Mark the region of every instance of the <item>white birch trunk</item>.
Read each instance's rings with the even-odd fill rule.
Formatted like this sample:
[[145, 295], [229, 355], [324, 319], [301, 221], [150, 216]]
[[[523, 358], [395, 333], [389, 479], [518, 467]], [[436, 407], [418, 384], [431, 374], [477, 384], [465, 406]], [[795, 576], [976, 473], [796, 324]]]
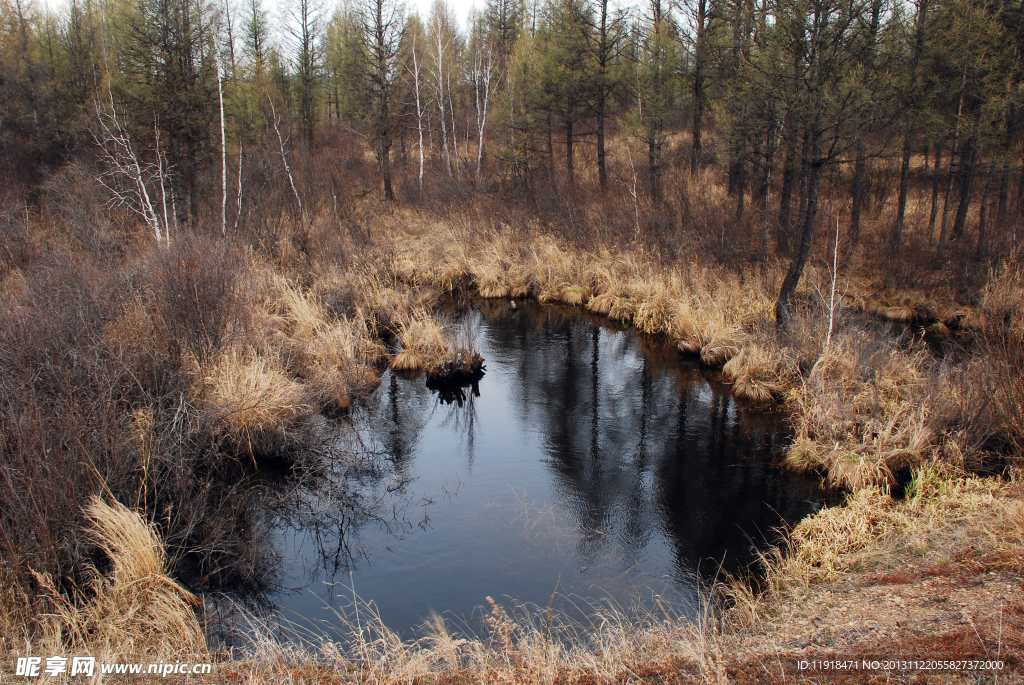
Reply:
[[451, 154], [448, 141], [447, 126], [447, 113], [445, 105], [444, 61], [445, 53], [447, 49], [442, 40], [440, 29], [438, 26], [437, 31], [434, 59], [435, 64], [434, 85], [440, 117], [442, 137], [442, 150], [448, 176], [451, 178], [452, 174]]
[[276, 109], [274, 106], [272, 98], [268, 95], [268, 100], [271, 105], [274, 128], [279, 141], [280, 152], [283, 164], [285, 170], [298, 207], [300, 219], [304, 224], [305, 220], [303, 206], [294, 181], [290, 166], [287, 160], [285, 147], [282, 135], [279, 128], [279, 120], [276, 116]]
[[[489, 103], [493, 74], [493, 52], [488, 46], [485, 63], [479, 49], [476, 56], [477, 69], [474, 79], [477, 111], [478, 147], [476, 170], [476, 177], [479, 181], [482, 163], [485, 130], [489, 109]], [[483, 90], [481, 98], [481, 76], [483, 84]]]
[[219, 62], [217, 66], [218, 74], [218, 89], [220, 113], [221, 146], [222, 158], [222, 194], [221, 213], [222, 235], [226, 235], [227, 170], [226, 151], [226, 133], [222, 82], [223, 78], [222, 72]]
[[[157, 120], [154, 120], [155, 141], [158, 165], [157, 170], [161, 194], [162, 211], [164, 231], [167, 238], [167, 243], [169, 248], [170, 232], [170, 227], [167, 206], [167, 196], [165, 184], [165, 177], [163, 161], [163, 155], [160, 145], [160, 135]], [[159, 244], [160, 239], [158, 234], [157, 239]]]
[[237, 205], [236, 218], [234, 222], [233, 231], [237, 230], [242, 210], [242, 192], [243, 188], [242, 181], [243, 157], [243, 146], [241, 140], [239, 142], [239, 158], [238, 175], [237, 198]]
[[418, 58], [416, 50], [415, 37], [412, 46], [412, 51], [414, 70], [413, 70], [415, 90], [418, 133], [419, 159], [419, 172], [418, 179], [419, 185], [421, 192], [423, 187], [424, 167], [423, 130], [423, 110], [421, 102], [420, 77], [420, 70], [418, 64]]
[[451, 117], [452, 130], [452, 138], [455, 168], [457, 176], [461, 181], [461, 169], [457, 143], [457, 131], [454, 108], [454, 100], [452, 96], [450, 82], [450, 70], [446, 76], [446, 85], [448, 92], [448, 104]]

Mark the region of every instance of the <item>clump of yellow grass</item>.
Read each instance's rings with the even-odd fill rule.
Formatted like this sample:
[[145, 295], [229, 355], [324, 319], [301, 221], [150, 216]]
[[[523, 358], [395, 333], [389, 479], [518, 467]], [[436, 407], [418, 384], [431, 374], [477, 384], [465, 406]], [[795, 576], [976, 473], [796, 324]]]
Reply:
[[592, 295], [592, 291], [587, 286], [570, 286], [559, 291], [556, 297], [558, 301], [571, 306], [582, 306], [588, 303]]
[[316, 284], [322, 289], [353, 279], [358, 284], [361, 302], [352, 316], [331, 317], [316, 293], [311, 290], [302, 290], [280, 277], [274, 278], [262, 315], [269, 339], [288, 356], [290, 370], [302, 388], [306, 401], [312, 405], [348, 409], [353, 394], [363, 394], [377, 385], [377, 374], [373, 366], [386, 357], [386, 350], [367, 322], [381, 319], [376, 312], [385, 312], [388, 321], [403, 317], [410, 304], [410, 297], [385, 286], [380, 280], [366, 274], [329, 272]]
[[841, 506], [829, 507], [801, 521], [793, 530], [783, 549], [777, 549], [763, 558], [767, 571], [767, 582], [777, 600], [785, 597], [785, 589], [832, 581], [851, 571], [870, 572], [872, 567], [886, 568], [902, 554], [929, 557], [939, 566], [967, 546], [992, 564], [1018, 568], [1024, 554], [1024, 506], [1018, 481], [969, 476], [946, 463], [931, 461], [917, 468], [904, 500], [893, 499], [886, 488], [867, 486], [851, 493]]
[[56, 590], [50, 577], [40, 575], [40, 580], [55, 608], [55, 613], [43, 617], [48, 653], [62, 653], [64, 648], [102, 658], [125, 656], [167, 657], [178, 660], [206, 652], [205, 641], [194, 611], [197, 599], [171, 579], [167, 571], [163, 544], [156, 530], [137, 513], [114, 500], [109, 504], [94, 496], [86, 508], [89, 538], [111, 562], [110, 574], [104, 576], [93, 566], [87, 569], [90, 591], [70, 598]]
[[613, 308], [622, 297], [619, 292], [609, 290], [593, 297], [587, 304], [587, 309], [593, 313], [611, 318], [610, 314]]
[[378, 375], [373, 366], [386, 357], [386, 348], [368, 332], [365, 318], [357, 316], [350, 320], [346, 317], [322, 327], [315, 338], [306, 345], [305, 363], [302, 372], [306, 381], [309, 397], [322, 405], [345, 409], [349, 407], [354, 394], [365, 394], [379, 383]]
[[880, 342], [861, 331], [841, 335], [821, 354], [807, 378], [790, 392], [797, 434], [786, 458], [787, 465], [797, 469], [824, 469], [833, 485], [854, 489], [892, 482], [895, 471], [922, 463], [934, 446], [938, 431], [931, 418], [931, 401], [937, 389], [924, 367], [928, 357], [923, 350], [904, 350], [893, 341]]
[[304, 391], [302, 385], [292, 380], [276, 358], [259, 354], [251, 348], [240, 350], [230, 349], [223, 352], [210, 368], [206, 369], [201, 381], [200, 404], [232, 429], [244, 432], [276, 428], [290, 421], [306, 408], [303, 402]]
[[410, 321], [403, 326], [401, 337], [402, 351], [393, 358], [390, 365], [393, 369], [406, 371], [421, 370], [431, 371], [440, 368], [449, 357], [451, 346], [440, 321], [426, 311], [418, 311], [412, 316]]
[[478, 294], [485, 298], [522, 298], [530, 292], [530, 278], [521, 258], [520, 251], [510, 237], [498, 234], [487, 241], [483, 248], [474, 252], [475, 256], [469, 260], [468, 268], [476, 285]]
[[733, 382], [732, 390], [735, 395], [757, 402], [767, 402], [782, 395], [788, 386], [793, 374], [787, 373], [785, 359], [780, 357], [781, 350], [772, 350], [754, 341], [743, 346], [739, 353], [728, 360], [722, 368], [723, 374]]

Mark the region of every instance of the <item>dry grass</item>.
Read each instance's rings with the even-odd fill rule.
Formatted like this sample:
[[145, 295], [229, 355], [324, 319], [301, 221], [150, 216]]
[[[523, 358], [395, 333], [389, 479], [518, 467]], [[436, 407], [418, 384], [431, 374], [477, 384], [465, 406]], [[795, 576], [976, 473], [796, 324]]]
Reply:
[[733, 392], [739, 396], [755, 402], [765, 403], [782, 395], [787, 388], [792, 387], [795, 375], [792, 366], [777, 347], [773, 349], [753, 341], [742, 347], [739, 353], [724, 364], [722, 370], [724, 375], [733, 381]]
[[178, 659], [206, 653], [205, 641], [194, 611], [197, 600], [168, 576], [163, 545], [158, 533], [136, 513], [116, 502], [109, 504], [95, 497], [86, 508], [89, 538], [110, 562], [110, 572], [105, 576], [94, 566], [87, 570], [89, 590], [70, 598], [56, 590], [50, 577], [39, 577], [54, 606], [53, 614], [43, 617], [44, 634], [30, 650], [47, 655], [69, 651], [89, 654], [101, 659], [136, 657]]
[[490, 609], [482, 618], [483, 633], [457, 632], [437, 615], [423, 626], [424, 638], [405, 641], [383, 624], [371, 605], [359, 603], [340, 611], [336, 621], [346, 634], [337, 640], [313, 639], [301, 631], [304, 641], [282, 639], [282, 631], [256, 630], [242, 657], [231, 666], [242, 682], [288, 682], [300, 673], [344, 673], [358, 681], [391, 684], [415, 682], [430, 683], [608, 683], [640, 681], [690, 683], [727, 683], [725, 658], [713, 622], [691, 621], [659, 602], [654, 608], [628, 611], [612, 607], [596, 607], [588, 622], [580, 623], [555, 612], [521, 607], [511, 612], [488, 597]]
[[852, 490], [893, 481], [898, 469], [915, 467], [927, 457], [939, 437], [931, 409], [932, 403], [941, 401], [940, 394], [945, 389], [935, 366], [923, 348], [905, 349], [894, 339], [878, 338], [861, 330], [839, 335], [816, 361], [806, 379], [790, 391], [797, 433], [786, 462], [796, 469], [821, 468], [827, 472], [832, 483]]
[[712, 270], [694, 265], [667, 266], [638, 251], [611, 251], [604, 247], [592, 253], [569, 247], [544, 234], [531, 236], [525, 246], [519, 248], [506, 234], [475, 231], [452, 225], [448, 231], [419, 232], [409, 228], [407, 219], [392, 234], [393, 241], [404, 246], [402, 274], [414, 284], [436, 282], [438, 272], [451, 273], [464, 269], [457, 280], [474, 285], [480, 296], [517, 298], [529, 295], [543, 302], [556, 302], [585, 307], [592, 312], [627, 323], [647, 334], [669, 336], [679, 344], [680, 349], [700, 355], [707, 364], [720, 366], [738, 353], [751, 330], [773, 316], [769, 282], [756, 276], [741, 280], [724, 269]]
[[307, 408], [303, 403], [304, 391], [302, 385], [292, 380], [280, 364], [272, 357], [261, 355], [251, 349], [224, 351], [211, 367], [202, 372], [200, 404], [231, 428], [244, 433], [275, 428], [286, 425]]
[[912, 566], [923, 576], [937, 575], [955, 559], [973, 558], [973, 573], [992, 569], [1019, 572], [1024, 561], [1024, 502], [1019, 481], [968, 476], [941, 462], [933, 462], [917, 470], [904, 500], [895, 500], [883, 489], [868, 487], [852, 492], [842, 506], [830, 507], [800, 522], [793, 530], [784, 549], [778, 549], [764, 557], [767, 591], [758, 598], [740, 588], [737, 617], [751, 624], [759, 613], [767, 620], [791, 598], [811, 586], [850, 582], [853, 575], [865, 578], [880, 574], [912, 572]]
[[437, 370], [448, 360], [451, 350], [449, 338], [441, 322], [435, 317], [426, 312], [421, 311], [414, 314], [411, 319], [403, 328], [401, 335], [402, 351], [391, 361], [391, 367], [397, 370], [419, 370], [424, 369], [429, 372]]

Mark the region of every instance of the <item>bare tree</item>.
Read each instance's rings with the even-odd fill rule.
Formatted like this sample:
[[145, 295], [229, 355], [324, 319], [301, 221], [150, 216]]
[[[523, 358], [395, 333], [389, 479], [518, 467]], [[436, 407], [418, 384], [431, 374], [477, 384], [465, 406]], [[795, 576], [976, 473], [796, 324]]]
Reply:
[[406, 26], [404, 5], [397, 0], [364, 0], [361, 19], [363, 37], [368, 62], [367, 75], [371, 127], [375, 153], [382, 176], [385, 196], [390, 200], [395, 200], [391, 177], [390, 152], [395, 125], [394, 102], [399, 71], [400, 49]]
[[289, 164], [287, 158], [285, 141], [280, 130], [280, 119], [276, 113], [276, 108], [274, 105], [273, 98], [268, 95], [267, 98], [271, 108], [272, 118], [272, 123], [278, 139], [281, 159], [289, 181], [290, 186], [296, 201], [301, 221], [305, 224], [305, 216], [301, 198], [297, 190], [292, 172]]
[[[102, 150], [102, 159], [106, 167], [96, 180], [111, 193], [110, 205], [122, 206], [142, 217], [155, 236], [158, 246], [170, 247], [170, 230], [167, 203], [167, 187], [168, 170], [160, 144], [160, 127], [154, 118], [155, 163], [143, 161], [126, 128], [118, 117], [114, 100], [111, 94], [109, 112], [97, 102], [96, 110], [99, 127], [94, 140]], [[161, 196], [162, 212], [158, 214], [149, 187], [153, 183], [158, 188]]]
[[222, 177], [221, 179], [222, 183], [221, 222], [222, 234], [226, 234], [227, 170], [226, 145], [226, 133], [224, 109], [223, 88], [223, 74], [220, 66], [218, 63], [218, 90], [220, 115]]
[[424, 168], [424, 159], [423, 138], [424, 118], [425, 112], [421, 97], [421, 81], [419, 61], [417, 52], [415, 36], [414, 35], [411, 47], [411, 53], [413, 60], [412, 74], [414, 82], [418, 135], [419, 163], [418, 183], [421, 190], [423, 186]]
[[[450, 74], [453, 58], [449, 57], [453, 47], [454, 32], [452, 26], [453, 22], [450, 7], [442, 0], [436, 0], [431, 9], [429, 32], [432, 52], [430, 56], [432, 61], [431, 78], [436, 102], [439, 109], [442, 139], [442, 149], [448, 176], [452, 177], [452, 153], [449, 141], [447, 116], [449, 107], [445, 104], [450, 98]], [[452, 119], [452, 143], [456, 140], [454, 113]]]
[[322, 52], [321, 39], [324, 29], [324, 3], [320, 0], [290, 0], [285, 7], [285, 12], [288, 19], [286, 26], [286, 35], [292, 47], [296, 74], [298, 78], [300, 90], [300, 117], [303, 136], [308, 147], [312, 146], [316, 120], [315, 97], [319, 81]]
[[496, 87], [499, 76], [495, 63], [493, 50], [490, 44], [481, 42], [476, 47], [472, 71], [478, 140], [478, 150], [475, 177], [479, 179], [482, 165], [485, 129], [490, 106], [491, 92]]

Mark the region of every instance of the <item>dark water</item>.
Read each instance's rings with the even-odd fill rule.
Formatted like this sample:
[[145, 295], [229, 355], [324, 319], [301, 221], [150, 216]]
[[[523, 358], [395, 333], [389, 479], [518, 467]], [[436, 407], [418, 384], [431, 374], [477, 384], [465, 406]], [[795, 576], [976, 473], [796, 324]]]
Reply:
[[373, 602], [387, 625], [406, 634], [433, 612], [467, 618], [491, 597], [507, 605], [516, 602], [548, 606], [554, 591], [577, 602], [611, 599], [625, 606], [657, 594], [692, 606], [698, 576], [711, 577], [720, 564], [734, 570], [751, 560], [753, 546], [774, 539], [773, 530], [784, 522], [795, 522], [818, 506], [823, 497], [817, 480], [792, 474], [776, 466], [784, 437], [782, 416], [748, 408], [731, 397], [727, 386], [708, 379], [696, 363], [680, 357], [677, 352], [572, 309], [523, 303], [513, 312], [506, 302], [477, 302], [460, 322], [476, 332], [478, 347], [486, 359], [486, 375], [474, 386], [453, 395], [429, 389], [423, 377], [401, 378], [389, 372], [372, 398], [353, 416], [362, 444], [377, 451], [388, 464], [388, 483], [377, 487], [375, 515], [341, 526], [281, 521], [275, 537], [282, 558], [282, 591], [272, 598], [286, 618], [330, 630], [339, 607], [351, 602], [353, 590], [363, 600]]

